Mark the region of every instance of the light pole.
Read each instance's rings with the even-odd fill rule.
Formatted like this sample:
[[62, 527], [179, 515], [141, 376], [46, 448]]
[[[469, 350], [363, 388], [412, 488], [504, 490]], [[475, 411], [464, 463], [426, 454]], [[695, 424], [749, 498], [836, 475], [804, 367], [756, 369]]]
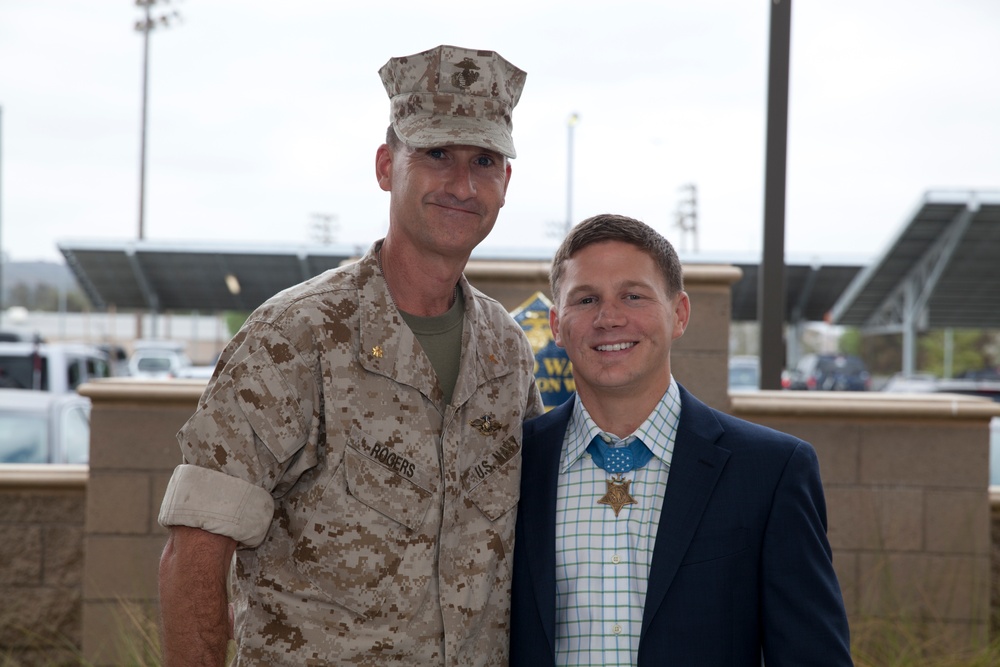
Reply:
[[0, 106], [0, 324], [2, 324], [2, 320], [4, 304], [3, 291], [3, 280], [4, 264], [2, 238], [2, 205], [3, 201], [2, 194], [2, 106]]
[[683, 249], [687, 249], [686, 239], [689, 234], [693, 240], [693, 252], [698, 253], [698, 219], [697, 196], [697, 186], [693, 183], [689, 183], [678, 188], [687, 195], [678, 202], [675, 217], [675, 226], [681, 231], [681, 244]]
[[311, 215], [312, 219], [311, 228], [314, 240], [321, 245], [330, 245], [334, 243], [336, 233], [338, 230], [338, 217], [336, 214], [314, 213]]
[[574, 128], [578, 124], [580, 119], [579, 114], [574, 112], [569, 117], [567, 122], [568, 132], [567, 157], [567, 187], [566, 210], [565, 233], [568, 234], [573, 225], [572, 208], [573, 174], [573, 156]]
[[140, 165], [139, 208], [138, 221], [138, 239], [142, 240], [145, 236], [145, 223], [144, 218], [145, 200], [146, 144], [147, 122], [149, 51], [149, 33], [157, 27], [170, 27], [171, 21], [175, 23], [180, 20], [180, 14], [175, 11], [156, 16], [152, 16], [152, 8], [158, 1], [168, 5], [171, 0], [135, 0], [135, 4], [144, 11], [144, 18], [135, 23], [135, 30], [143, 34], [143, 66], [142, 89]]

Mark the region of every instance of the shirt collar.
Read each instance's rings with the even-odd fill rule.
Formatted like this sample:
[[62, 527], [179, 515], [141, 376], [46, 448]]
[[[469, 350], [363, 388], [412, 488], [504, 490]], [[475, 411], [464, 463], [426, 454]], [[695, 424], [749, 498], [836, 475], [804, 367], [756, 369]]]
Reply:
[[634, 436], [639, 438], [651, 451], [653, 455], [669, 465], [672, 455], [681, 408], [679, 391], [676, 383], [671, 375], [669, 386], [648, 417], [633, 433], [622, 436], [618, 434], [607, 434], [598, 427], [577, 394], [567, 428], [560, 470], [564, 472], [585, 454], [587, 448], [595, 437], [613, 435], [615, 441], [622, 437], [627, 440]]

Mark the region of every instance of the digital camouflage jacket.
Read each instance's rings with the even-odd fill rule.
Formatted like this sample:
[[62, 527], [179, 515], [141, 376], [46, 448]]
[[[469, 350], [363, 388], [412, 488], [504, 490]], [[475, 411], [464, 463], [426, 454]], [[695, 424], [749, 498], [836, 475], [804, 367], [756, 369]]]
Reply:
[[360, 262], [328, 272], [282, 292], [261, 306], [228, 345], [195, 413], [178, 434], [184, 460], [171, 479], [160, 514], [161, 524], [194, 526], [237, 539], [233, 585], [239, 665], [385, 664], [436, 665], [503, 665], [507, 664], [511, 563], [520, 474], [522, 421], [544, 411], [534, 380], [532, 351], [521, 330], [501, 305], [461, 280], [465, 311], [460, 371], [451, 404], [446, 406], [431, 363], [394, 306], [376, 262], [377, 242]]

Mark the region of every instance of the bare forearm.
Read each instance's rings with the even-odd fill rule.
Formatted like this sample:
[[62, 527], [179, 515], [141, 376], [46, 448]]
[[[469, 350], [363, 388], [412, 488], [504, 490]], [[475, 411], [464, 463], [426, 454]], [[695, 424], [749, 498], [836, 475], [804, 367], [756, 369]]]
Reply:
[[229, 566], [236, 544], [232, 539], [192, 528], [173, 527], [161, 559], [159, 573], [159, 588], [163, 634], [164, 660], [166, 667], [218, 667], [224, 664], [230, 633], [226, 579]]

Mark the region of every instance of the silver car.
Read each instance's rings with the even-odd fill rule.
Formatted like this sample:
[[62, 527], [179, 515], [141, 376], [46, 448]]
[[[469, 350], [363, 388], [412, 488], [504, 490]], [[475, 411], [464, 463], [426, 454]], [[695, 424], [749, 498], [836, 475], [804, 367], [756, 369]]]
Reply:
[[77, 394], [18, 389], [0, 389], [0, 463], [26, 463], [30, 464], [53, 463], [87, 464], [89, 460], [90, 416], [91, 406], [90, 399]]
[[107, 377], [111, 374], [107, 353], [93, 345], [73, 343], [0, 342], [0, 388], [31, 389], [59, 393], [73, 392], [79, 385], [93, 379]]

